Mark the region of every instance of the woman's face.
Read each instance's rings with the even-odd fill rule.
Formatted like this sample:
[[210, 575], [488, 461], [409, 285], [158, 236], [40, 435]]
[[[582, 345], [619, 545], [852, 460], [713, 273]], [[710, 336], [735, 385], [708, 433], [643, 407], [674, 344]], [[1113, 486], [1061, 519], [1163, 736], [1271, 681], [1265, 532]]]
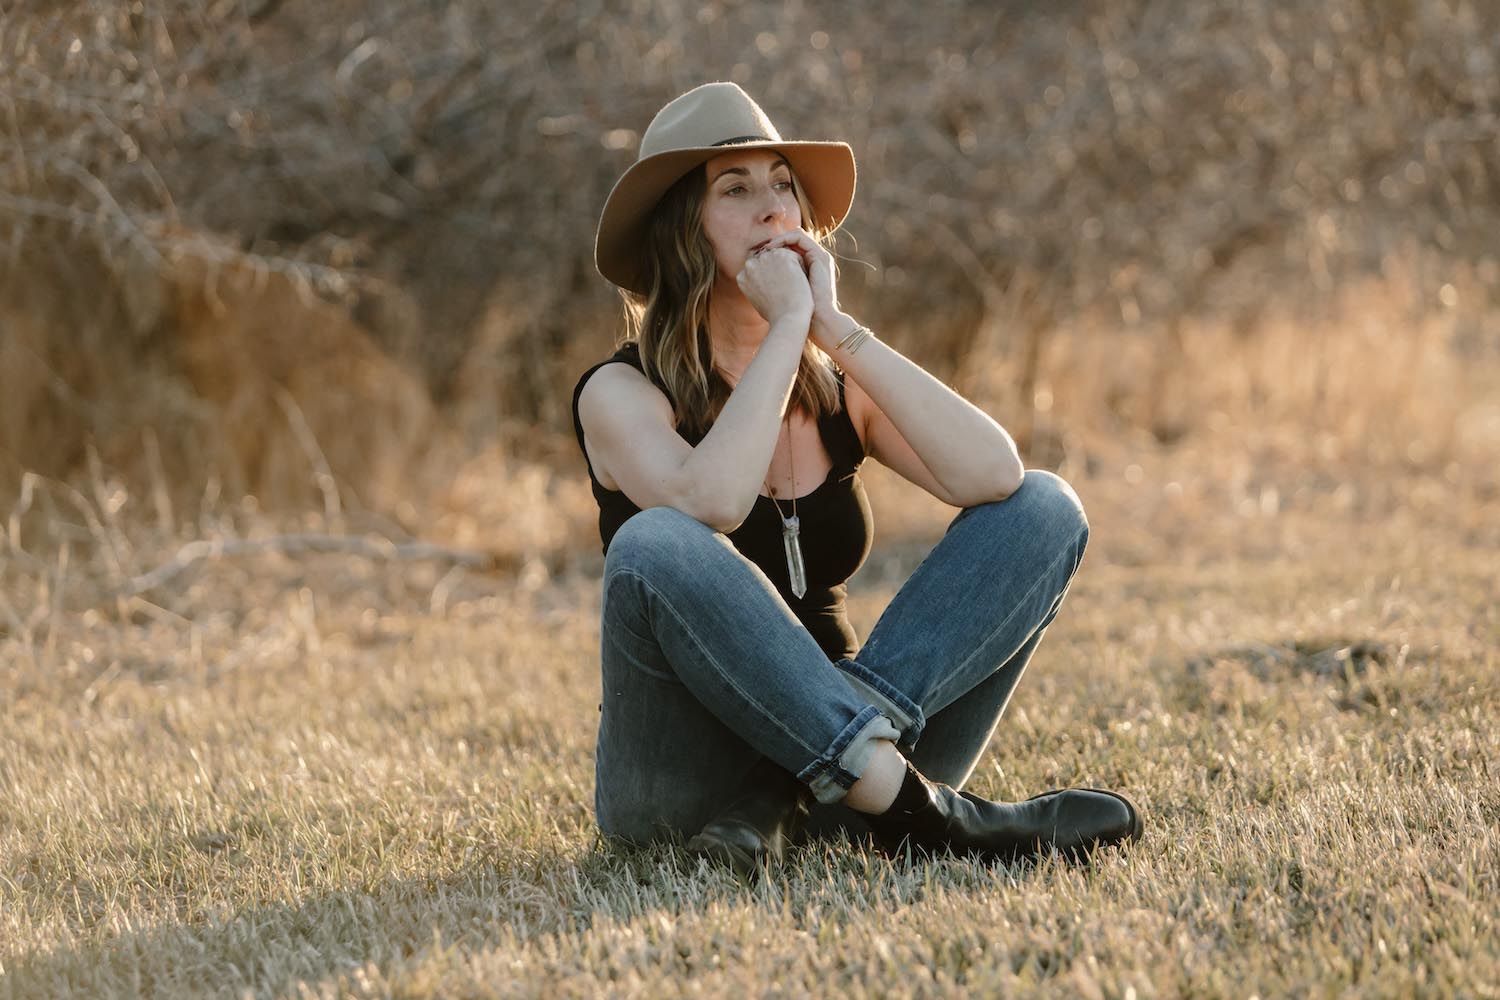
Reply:
[[789, 165], [780, 153], [774, 150], [757, 149], [720, 154], [706, 163], [706, 188], [703, 216], [704, 233], [714, 251], [720, 276], [732, 284], [750, 255], [762, 245], [779, 234], [799, 228], [802, 220]]

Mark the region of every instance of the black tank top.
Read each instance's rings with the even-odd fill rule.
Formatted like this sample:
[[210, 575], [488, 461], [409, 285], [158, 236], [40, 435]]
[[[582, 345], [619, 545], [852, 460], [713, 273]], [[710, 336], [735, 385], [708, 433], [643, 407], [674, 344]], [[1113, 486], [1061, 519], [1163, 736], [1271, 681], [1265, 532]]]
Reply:
[[[839, 411], [818, 420], [818, 432], [833, 465], [824, 481], [807, 495], [796, 498], [808, 590], [801, 600], [791, 595], [782, 538], [782, 520], [771, 497], [759, 496], [745, 521], [727, 536], [736, 549], [764, 572], [831, 661], [856, 655], [860, 643], [846, 615], [847, 581], [870, 553], [874, 521], [858, 470], [866, 454], [845, 407], [843, 373], [838, 372]], [[573, 396], [573, 420], [579, 446], [583, 451], [594, 495], [599, 507], [599, 530], [605, 552], [617, 529], [640, 510], [622, 491], [606, 489], [594, 474], [584, 447], [584, 434], [578, 414], [578, 399], [587, 381], [601, 366], [625, 362], [645, 374], [637, 345], [631, 341], [618, 349], [611, 357], [587, 370], [576, 384]], [[679, 433], [694, 446], [699, 442], [679, 429]], [[782, 510], [791, 513], [784, 500]]]

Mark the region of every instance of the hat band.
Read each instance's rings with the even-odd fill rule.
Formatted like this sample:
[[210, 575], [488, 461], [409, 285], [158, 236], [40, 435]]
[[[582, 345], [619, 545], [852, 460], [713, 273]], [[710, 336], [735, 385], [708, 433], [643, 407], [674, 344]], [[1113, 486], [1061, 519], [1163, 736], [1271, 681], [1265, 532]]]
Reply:
[[712, 144], [714, 147], [721, 146], [753, 142], [765, 142], [776, 141], [764, 136], [758, 135], [746, 135], [720, 141]]

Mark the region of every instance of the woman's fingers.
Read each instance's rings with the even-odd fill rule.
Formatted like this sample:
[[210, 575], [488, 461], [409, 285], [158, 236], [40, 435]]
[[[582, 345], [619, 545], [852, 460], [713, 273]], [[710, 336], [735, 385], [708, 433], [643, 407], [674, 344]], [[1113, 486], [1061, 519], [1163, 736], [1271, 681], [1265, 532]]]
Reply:
[[753, 265], [758, 268], [773, 267], [782, 267], [781, 261], [795, 263], [799, 271], [803, 267], [801, 258], [796, 253], [785, 247], [772, 247], [768, 246], [750, 257], [746, 262], [747, 269]]
[[[838, 312], [836, 284], [832, 255], [804, 230], [798, 229], [779, 234], [754, 253], [747, 262], [747, 269], [751, 261], [761, 261], [782, 254], [798, 262], [805, 277], [811, 298], [814, 315], [828, 315]], [[768, 315], [763, 308], [762, 315]]]
[[831, 255], [806, 232], [800, 229], [777, 235], [756, 253], [764, 254], [776, 249], [786, 249], [798, 254], [805, 272], [811, 276], [815, 270], [827, 270], [831, 275]]
[[750, 257], [737, 277], [738, 285], [762, 315], [772, 321], [783, 314], [804, 309], [811, 310], [814, 305], [808, 277], [804, 270], [801, 257], [786, 247], [769, 247]]
[[832, 256], [823, 246], [815, 241], [805, 230], [797, 229], [779, 235], [768, 242], [762, 253], [775, 248], [784, 247], [800, 254], [806, 272], [813, 289], [815, 300], [828, 308], [836, 308], [836, 292], [834, 286]]
[[805, 230], [798, 229], [786, 232], [775, 237], [767, 244], [767, 248], [779, 246], [785, 246], [803, 255], [813, 254], [822, 249]]

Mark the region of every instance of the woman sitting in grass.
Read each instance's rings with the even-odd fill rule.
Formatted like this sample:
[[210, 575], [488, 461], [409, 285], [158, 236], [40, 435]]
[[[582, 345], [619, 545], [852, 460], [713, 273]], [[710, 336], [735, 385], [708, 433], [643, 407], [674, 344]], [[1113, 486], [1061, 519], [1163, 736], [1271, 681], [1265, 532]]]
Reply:
[[[680, 836], [694, 849], [747, 873], [780, 856], [812, 802], [859, 812], [879, 843], [1014, 858], [1053, 848], [1072, 856], [1140, 837], [1141, 818], [1127, 798], [1091, 788], [1051, 791], [1018, 803], [992, 802], [962, 791], [1082, 559], [1089, 527], [1074, 491], [1052, 473], [1024, 472], [1013, 441], [999, 425], [839, 309], [833, 259], [823, 243], [848, 213], [856, 183], [852, 151], [840, 142], [784, 141], [759, 107], [733, 83], [711, 83], [678, 97], [659, 112], [643, 136], [639, 159], [616, 184], [603, 210], [595, 249], [598, 269], [624, 292], [632, 337], [577, 382], [573, 414], [599, 508], [605, 559], [602, 626], [602, 715], [597, 745], [595, 810], [603, 832], [638, 841]], [[846, 616], [846, 583], [870, 550], [873, 521], [858, 469], [868, 455], [961, 511], [932, 552], [899, 591], [861, 646]]]

